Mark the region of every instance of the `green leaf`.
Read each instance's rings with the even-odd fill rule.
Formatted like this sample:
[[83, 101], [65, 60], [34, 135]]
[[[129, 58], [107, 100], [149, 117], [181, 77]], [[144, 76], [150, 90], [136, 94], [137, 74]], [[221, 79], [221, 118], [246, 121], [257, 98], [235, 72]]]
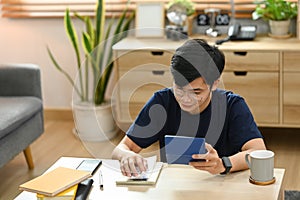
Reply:
[[[122, 25], [126, 16], [127, 11], [127, 7], [123, 12], [120, 18], [119, 19], [119, 20], [114, 33], [115, 36], [119, 34], [120, 33], [122, 29], [121, 30], [122, 26]], [[117, 37], [115, 41], [113, 41], [113, 44], [117, 43], [115, 42], [118, 41], [118, 38]]]
[[[77, 67], [79, 74], [79, 80], [81, 92], [82, 95], [84, 93], [84, 89], [82, 73], [80, 67], [81, 69], [81, 61], [78, 42], [78, 39], [76, 31], [70, 17], [69, 9], [66, 9], [66, 11], [64, 19], [65, 28], [67, 32], [67, 34], [70, 40], [72, 45], [73, 45], [76, 56], [77, 63]], [[82, 96], [81, 96], [82, 98], [84, 97]]]
[[89, 17], [86, 17], [85, 22], [86, 29], [88, 34], [90, 38], [90, 43], [93, 48], [95, 48], [95, 31], [93, 26], [92, 21]]
[[100, 54], [97, 61], [95, 62], [100, 64], [98, 64], [98, 69], [101, 73], [103, 70], [103, 68], [105, 68], [107, 64], [107, 62], [104, 58], [105, 54], [105, 49], [108, 48], [109, 48], [109, 52], [111, 52], [112, 51], [111, 46], [107, 46], [107, 41], [110, 35], [111, 29], [114, 22], [114, 18], [113, 18], [108, 25], [107, 29], [106, 30], [106, 34], [104, 39], [102, 43], [101, 42], [101, 46], [99, 45], [98, 44], [97, 51], [101, 52], [100, 53]]
[[110, 24], [109, 22], [107, 29], [106, 30], [105, 40], [107, 40], [110, 35], [111, 29], [113, 24], [115, 20], [114, 21], [114, 17], [110, 20]]
[[65, 24], [65, 28], [67, 32], [67, 34], [70, 40], [72, 45], [73, 45], [76, 55], [78, 68], [80, 68], [81, 61], [80, 56], [78, 45], [78, 39], [77, 34], [74, 27], [73, 23], [72, 23], [69, 11], [69, 9], [67, 9], [65, 13], [64, 24]]
[[90, 36], [87, 34], [89, 33], [83, 32], [82, 35], [83, 33], [82, 38], [82, 43], [85, 53], [86, 54], [90, 54], [92, 52], [93, 48], [92, 44], [90, 43], [92, 42]]
[[76, 12], [74, 12], [74, 16], [78, 18], [79, 19], [84, 22], [87, 17], [82, 16]]
[[131, 13], [131, 14], [127, 20], [124, 26], [123, 25], [122, 34], [123, 32], [121, 39], [127, 36], [127, 33], [129, 29], [131, 23], [135, 16], [135, 12]]
[[98, 0], [97, 6], [96, 9], [96, 26], [95, 30], [96, 32], [95, 43], [98, 44], [102, 39], [102, 32], [104, 31], [105, 17], [105, 2], [102, 0]]
[[48, 55], [49, 55], [52, 62], [56, 68], [57, 69], [62, 73], [64, 74], [67, 79], [71, 84], [74, 88], [76, 92], [81, 98], [83, 101], [83, 96], [81, 92], [79, 90], [74, 83], [74, 82], [70, 75], [61, 67], [60, 66], [57, 62], [48, 46], [47, 45], [47, 49]]
[[110, 62], [107, 66], [100, 79], [98, 83], [95, 91], [94, 100], [95, 104], [98, 105], [105, 101], [105, 95], [107, 87], [108, 82], [113, 68], [113, 62]]

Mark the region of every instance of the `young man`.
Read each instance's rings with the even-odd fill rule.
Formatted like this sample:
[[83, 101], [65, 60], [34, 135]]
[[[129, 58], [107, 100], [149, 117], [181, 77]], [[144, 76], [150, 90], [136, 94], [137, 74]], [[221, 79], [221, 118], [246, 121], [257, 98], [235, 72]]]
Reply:
[[248, 168], [245, 162], [245, 154], [255, 150], [266, 148], [261, 134], [258, 129], [251, 113], [243, 98], [228, 91], [217, 89], [220, 76], [224, 68], [225, 60], [223, 53], [215, 47], [208, 45], [204, 40], [196, 39], [185, 41], [185, 43], [177, 49], [172, 58], [171, 65], [171, 70], [174, 80], [173, 87], [164, 89], [156, 92], [146, 104], [136, 119], [127, 132], [126, 135], [114, 150], [112, 154], [112, 158], [120, 160], [121, 168], [122, 173], [127, 176], [138, 175], [138, 171], [143, 171], [147, 169], [147, 164], [144, 158], [138, 154], [143, 148], [146, 148], [155, 142], [159, 140], [161, 160], [166, 161], [164, 138], [165, 135], [177, 135], [195, 137], [205, 137], [207, 154], [194, 154], [193, 159], [205, 159], [207, 162], [190, 162], [189, 164], [197, 169], [207, 171], [213, 174], [225, 174], [231, 172], [247, 169]]

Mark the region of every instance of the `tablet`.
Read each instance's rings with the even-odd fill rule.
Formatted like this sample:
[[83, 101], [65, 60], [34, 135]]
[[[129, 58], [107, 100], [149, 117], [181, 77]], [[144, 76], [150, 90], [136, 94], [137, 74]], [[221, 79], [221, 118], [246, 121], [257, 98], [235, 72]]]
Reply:
[[194, 160], [192, 157], [193, 154], [204, 154], [206, 153], [205, 144], [205, 138], [199, 138], [182, 136], [166, 135], [165, 138], [165, 147], [167, 163], [170, 164], [184, 164], [188, 165], [190, 161], [191, 162], [199, 161], [203, 161], [202, 159], [198, 160]]
[[86, 159], [82, 161], [76, 169], [79, 170], [87, 171], [91, 173], [92, 176], [99, 167], [102, 163], [102, 161], [98, 159]]

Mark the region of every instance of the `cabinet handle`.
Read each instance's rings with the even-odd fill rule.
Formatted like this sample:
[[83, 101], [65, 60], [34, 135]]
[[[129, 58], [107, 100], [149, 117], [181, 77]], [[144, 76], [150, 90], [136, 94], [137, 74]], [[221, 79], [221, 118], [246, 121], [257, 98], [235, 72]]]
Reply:
[[247, 52], [241, 51], [239, 52], [234, 52], [234, 55], [242, 56], [246, 56], [247, 54]]
[[151, 54], [154, 56], [161, 56], [165, 53], [162, 51], [151, 51]]
[[247, 71], [234, 71], [234, 75], [237, 76], [246, 76], [247, 75]]
[[165, 71], [161, 70], [153, 70], [152, 73], [154, 75], [164, 75]]

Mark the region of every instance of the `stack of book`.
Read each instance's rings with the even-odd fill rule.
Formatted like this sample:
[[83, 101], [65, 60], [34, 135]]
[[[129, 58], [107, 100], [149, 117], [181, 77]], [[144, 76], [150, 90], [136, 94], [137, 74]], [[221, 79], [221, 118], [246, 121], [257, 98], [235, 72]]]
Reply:
[[54, 196], [48, 196], [41, 194], [37, 193], [37, 200], [73, 200], [75, 199], [78, 186], [78, 185], [79, 184], [75, 185], [65, 190]]
[[85, 184], [92, 184], [93, 179], [87, 179], [91, 176], [90, 172], [73, 169], [63, 167], [59, 167], [51, 171], [33, 179], [20, 185], [19, 189], [24, 191], [33, 192], [37, 194], [37, 200], [71, 200], [75, 199], [75, 197], [80, 195], [78, 190]]

